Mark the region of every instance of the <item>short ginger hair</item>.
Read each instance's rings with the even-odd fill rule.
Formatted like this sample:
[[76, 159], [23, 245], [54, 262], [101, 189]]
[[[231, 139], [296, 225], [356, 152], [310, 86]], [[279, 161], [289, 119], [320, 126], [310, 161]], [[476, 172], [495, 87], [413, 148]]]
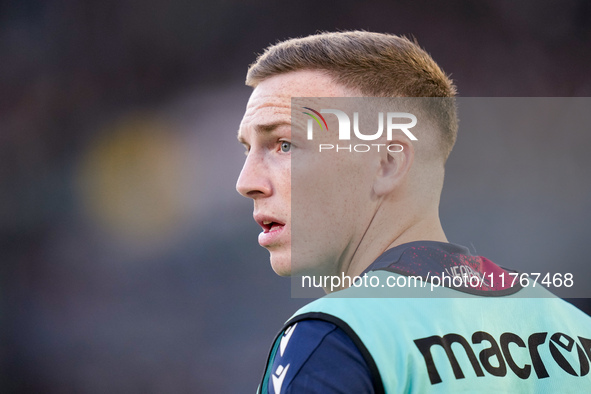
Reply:
[[429, 54], [420, 47], [417, 42], [396, 35], [359, 31], [325, 32], [301, 38], [290, 39], [268, 47], [249, 68], [245, 84], [254, 88], [262, 81], [276, 75], [303, 70], [320, 70], [326, 72], [337, 83], [371, 97], [439, 97], [448, 99], [426, 100], [426, 109], [437, 122], [441, 131], [440, 139], [444, 161], [448, 157], [455, 142], [458, 128], [457, 111], [455, 100], [456, 88], [453, 82], [434, 61]]

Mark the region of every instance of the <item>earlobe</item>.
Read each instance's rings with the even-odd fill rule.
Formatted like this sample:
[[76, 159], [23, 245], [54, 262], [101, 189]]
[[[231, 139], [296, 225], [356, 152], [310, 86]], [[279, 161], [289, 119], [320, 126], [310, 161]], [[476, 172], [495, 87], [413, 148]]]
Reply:
[[381, 158], [380, 166], [374, 184], [374, 191], [377, 196], [384, 196], [392, 192], [402, 183], [408, 173], [414, 157], [414, 150], [412, 144], [406, 141], [391, 141]]

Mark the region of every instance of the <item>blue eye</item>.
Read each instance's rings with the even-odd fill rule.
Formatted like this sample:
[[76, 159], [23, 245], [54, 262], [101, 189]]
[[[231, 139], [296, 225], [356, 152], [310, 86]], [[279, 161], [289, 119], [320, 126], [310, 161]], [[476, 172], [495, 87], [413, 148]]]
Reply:
[[291, 143], [286, 141], [282, 141], [281, 144], [281, 151], [285, 153], [289, 152], [291, 148]]

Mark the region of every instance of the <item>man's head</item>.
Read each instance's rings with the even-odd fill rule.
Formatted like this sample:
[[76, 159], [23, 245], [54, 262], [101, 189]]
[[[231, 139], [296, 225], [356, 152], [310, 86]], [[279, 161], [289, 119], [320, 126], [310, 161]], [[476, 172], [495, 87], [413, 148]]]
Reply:
[[[249, 68], [245, 84], [254, 88], [262, 81], [274, 76], [294, 71], [309, 70], [323, 71], [338, 84], [357, 92], [366, 97], [455, 97], [456, 89], [453, 83], [433, 60], [417, 43], [395, 35], [359, 31], [336, 33], [323, 33], [302, 38], [292, 39], [268, 47]], [[436, 117], [440, 128], [441, 150], [443, 157], [447, 158], [455, 142], [457, 133], [457, 117], [454, 99], [432, 101], [437, 105], [426, 110]]]
[[[443, 166], [455, 139], [457, 124], [454, 101], [455, 89], [451, 82], [427, 54], [414, 43], [398, 36], [362, 32], [322, 34], [284, 42], [268, 48], [248, 70], [247, 84], [254, 88], [237, 136], [247, 149], [247, 158], [237, 183], [237, 189], [241, 194], [254, 200], [254, 217], [263, 229], [258, 242], [270, 251], [272, 268], [281, 275], [291, 275], [293, 262], [296, 271], [323, 275], [340, 273], [357, 274], [376, 257], [398, 240], [402, 243], [418, 239], [439, 239], [438, 205], [443, 179]], [[304, 126], [291, 119], [291, 97], [310, 97], [310, 107], [319, 102], [315, 97], [365, 97], [448, 97], [423, 103], [417, 110], [426, 114], [430, 120], [423, 125], [422, 146], [415, 146], [402, 132], [386, 143], [404, 146], [403, 152], [389, 153], [385, 150], [367, 155], [317, 154], [317, 147], [305, 138]], [[292, 251], [292, 231], [297, 231], [298, 251]], [[298, 204], [292, 208], [292, 198], [297, 195]], [[298, 158], [292, 162], [292, 151]], [[437, 219], [437, 226], [433, 222], [433, 214]], [[294, 226], [294, 214], [298, 225]]]

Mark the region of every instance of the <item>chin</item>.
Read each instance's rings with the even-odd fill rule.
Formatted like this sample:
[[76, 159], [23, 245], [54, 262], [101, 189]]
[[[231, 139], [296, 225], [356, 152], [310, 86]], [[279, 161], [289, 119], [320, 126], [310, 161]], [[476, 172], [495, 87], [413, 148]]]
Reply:
[[277, 252], [271, 252], [270, 260], [272, 268], [276, 274], [283, 277], [287, 277], [292, 275], [291, 268], [291, 260], [289, 255], [285, 256], [280, 256], [275, 253]]
[[271, 263], [273, 269], [276, 274], [283, 277], [287, 277], [291, 276], [291, 267], [282, 265], [275, 264]]

